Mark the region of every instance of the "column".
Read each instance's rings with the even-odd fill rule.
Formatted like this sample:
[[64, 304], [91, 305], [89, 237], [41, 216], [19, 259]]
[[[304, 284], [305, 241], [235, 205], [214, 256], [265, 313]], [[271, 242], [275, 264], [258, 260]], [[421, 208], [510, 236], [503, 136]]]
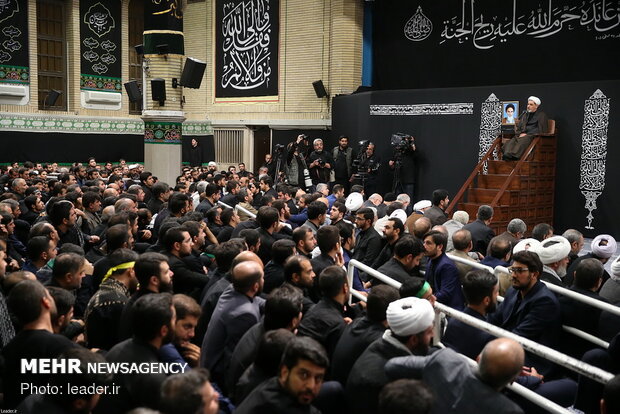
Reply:
[[[183, 0], [145, 0], [145, 27], [143, 39], [144, 53], [144, 81], [143, 85], [144, 99], [142, 118], [145, 125], [145, 168], [163, 181], [174, 187], [176, 177], [180, 174], [181, 164], [181, 154], [182, 124], [185, 120], [180, 82], [184, 58], [183, 11]], [[151, 83], [155, 79], [156, 84]]]

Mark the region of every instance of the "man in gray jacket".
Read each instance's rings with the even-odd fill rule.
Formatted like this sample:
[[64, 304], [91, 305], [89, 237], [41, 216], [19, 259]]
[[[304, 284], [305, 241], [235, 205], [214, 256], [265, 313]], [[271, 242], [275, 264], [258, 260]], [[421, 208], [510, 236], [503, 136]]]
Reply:
[[432, 389], [440, 398], [436, 399], [431, 413], [444, 414], [454, 413], [469, 414], [489, 412], [498, 413], [523, 413], [522, 409], [500, 392], [505, 386], [514, 381], [521, 371], [524, 361], [524, 351], [516, 341], [506, 338], [500, 338], [488, 343], [482, 351], [477, 370], [468, 359], [447, 348], [435, 352], [428, 356], [409, 356], [393, 358], [386, 365], [385, 369], [387, 376], [393, 379], [404, 378], [420, 379]]

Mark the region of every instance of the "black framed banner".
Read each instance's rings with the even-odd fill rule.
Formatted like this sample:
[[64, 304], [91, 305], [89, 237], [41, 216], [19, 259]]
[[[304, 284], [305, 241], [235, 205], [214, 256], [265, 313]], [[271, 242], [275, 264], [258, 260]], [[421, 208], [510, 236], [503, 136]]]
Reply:
[[28, 18], [28, 0], [6, 0], [0, 2], [0, 82], [6, 83], [29, 84], [30, 80], [29, 65]]
[[122, 93], [122, 86], [121, 59], [122, 55], [121, 32], [121, 2], [117, 0], [80, 0], [81, 73], [80, 80], [80, 90], [89, 90]]
[[279, 62], [279, 0], [216, 0], [215, 35], [216, 44], [215, 51], [215, 98], [264, 97], [278, 96]]
[[168, 53], [175, 54], [184, 55], [183, 18], [185, 0], [144, 0], [145, 15], [144, 26], [144, 51], [145, 55], [154, 54], [158, 54], [157, 45], [168, 44]]
[[373, 51], [374, 71], [373, 88], [378, 89], [405, 89], [506, 84], [539, 83], [615, 79], [620, 79], [620, 66], [617, 58], [620, 47], [620, 11], [617, 0], [513, 0], [507, 1], [485, 0], [378, 0], [373, 3]]

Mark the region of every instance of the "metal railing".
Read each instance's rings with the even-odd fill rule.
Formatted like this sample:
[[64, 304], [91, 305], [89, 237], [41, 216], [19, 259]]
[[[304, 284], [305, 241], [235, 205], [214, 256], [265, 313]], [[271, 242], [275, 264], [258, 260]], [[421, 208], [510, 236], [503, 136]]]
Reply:
[[[507, 385], [506, 388], [537, 405], [551, 413], [558, 414], [570, 414], [570, 411], [554, 402], [519, 384], [514, 382]], [[394, 280], [355, 260], [352, 260], [353, 264], [349, 263], [348, 271], [349, 281], [349, 286], [352, 286], [353, 269], [357, 267], [365, 271], [366, 268], [373, 270], [372, 275], [393, 287], [397, 288], [401, 284]], [[355, 290], [350, 289], [351, 297], [355, 297], [360, 300], [366, 302], [368, 297]], [[476, 362], [462, 355], [461, 356], [469, 361], [473, 366], [477, 366]], [[438, 343], [439, 346], [444, 347], [443, 343]], [[434, 330], [437, 329], [436, 323]]]
[[[553, 292], [562, 295], [611, 313], [620, 316], [620, 307], [590, 297], [563, 287], [545, 281], [541, 281]], [[609, 348], [609, 343], [589, 333], [567, 325], [562, 325], [563, 330], [605, 349]], [[500, 273], [510, 274], [505, 266], [498, 266], [494, 268], [453, 255], [447, 254], [448, 257], [454, 261], [465, 264], [477, 269], [486, 270], [494, 274], [499, 277]], [[498, 296], [498, 302], [503, 301], [503, 297]]]
[[522, 337], [504, 329], [473, 317], [440, 303], [436, 303], [435, 308], [449, 316], [496, 336], [511, 338], [521, 344], [525, 350], [542, 357], [552, 362], [570, 369], [582, 375], [604, 384], [613, 378], [613, 374], [564, 354], [546, 346], [529, 339]]
[[[253, 219], [256, 218], [256, 214], [255, 214], [251, 212], [245, 208], [237, 204], [234, 208], [243, 212]], [[226, 208], [230, 208], [232, 209], [233, 207], [227, 204], [220, 201], [217, 202], [217, 203], [222, 206]]]
[[[571, 298], [581, 302], [611, 313], [620, 317], [620, 307], [590, 297], [571, 290], [567, 288], [559, 286], [549, 282], [543, 281], [551, 291]], [[451, 260], [471, 266], [478, 269], [486, 270], [494, 274], [502, 273], [509, 274], [509, 272], [507, 268], [503, 266], [498, 266], [494, 268], [481, 264], [477, 262], [473, 262], [451, 254], [446, 254]]]
[[[511, 338], [521, 344], [525, 350], [549, 360], [603, 384], [607, 382], [613, 378], [613, 374], [559, 352], [553, 349], [535, 342], [529, 339], [522, 337], [504, 329], [480, 320], [440, 303], [436, 301], [435, 309], [453, 318], [475, 327], [496, 336]], [[400, 288], [401, 283], [356, 260], [350, 260], [347, 273], [349, 280], [349, 286], [352, 286], [353, 272], [355, 267], [393, 287]]]

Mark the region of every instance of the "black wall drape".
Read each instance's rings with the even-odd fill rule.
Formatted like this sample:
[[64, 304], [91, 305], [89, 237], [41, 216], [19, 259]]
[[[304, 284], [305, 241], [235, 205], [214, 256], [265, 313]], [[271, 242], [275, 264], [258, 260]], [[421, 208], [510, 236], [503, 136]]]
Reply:
[[620, 48], [620, 31], [618, 2], [606, 0], [519, 0], [507, 1], [485, 0], [377, 0], [373, 3], [373, 88], [378, 89], [395, 89], [555, 82], [618, 79], [620, 72], [617, 56]]
[[[619, 185], [614, 181], [620, 176], [620, 119], [613, 110], [620, 98], [620, 81], [596, 81], [567, 83], [510, 85], [461, 88], [378, 91], [339, 97], [333, 101], [332, 136], [348, 135], [353, 143], [360, 139], [370, 139], [377, 144], [377, 152], [383, 160], [380, 177], [382, 184], [380, 188], [391, 188], [392, 175], [386, 162], [393, 153], [389, 143], [391, 135], [396, 132], [409, 133], [415, 137], [418, 151], [418, 169], [415, 193], [416, 199], [429, 199], [433, 190], [437, 188], [445, 188], [454, 196], [478, 161], [479, 143], [481, 120], [481, 105], [493, 92], [499, 100], [519, 100], [523, 107], [529, 95], [536, 95], [542, 99], [541, 110], [545, 111], [551, 119], [555, 119], [558, 131], [558, 140], [555, 199], [555, 228], [557, 233], [569, 228], [576, 228], [590, 236], [605, 232], [620, 237], [620, 222], [615, 220], [617, 207], [620, 203]], [[582, 132], [584, 121], [584, 103], [598, 88], [612, 101], [607, 132], [607, 149], [605, 179], [605, 188], [597, 201], [597, 208], [594, 212], [593, 229], [585, 229], [587, 212], [585, 208], [585, 199], [580, 190], [580, 163], [582, 151]], [[370, 115], [370, 105], [446, 104], [447, 103], [473, 103], [473, 114], [443, 115]]]
[[95, 157], [98, 162], [117, 162], [121, 157], [127, 161], [140, 162], [144, 161], [144, 135], [85, 134], [53, 132], [48, 133], [34, 132], [22, 132], [0, 131], [0, 142], [4, 143], [0, 152], [0, 162], [18, 162], [22, 163], [27, 160], [35, 162], [49, 162], [72, 163], [77, 161], [86, 162], [89, 157]]

